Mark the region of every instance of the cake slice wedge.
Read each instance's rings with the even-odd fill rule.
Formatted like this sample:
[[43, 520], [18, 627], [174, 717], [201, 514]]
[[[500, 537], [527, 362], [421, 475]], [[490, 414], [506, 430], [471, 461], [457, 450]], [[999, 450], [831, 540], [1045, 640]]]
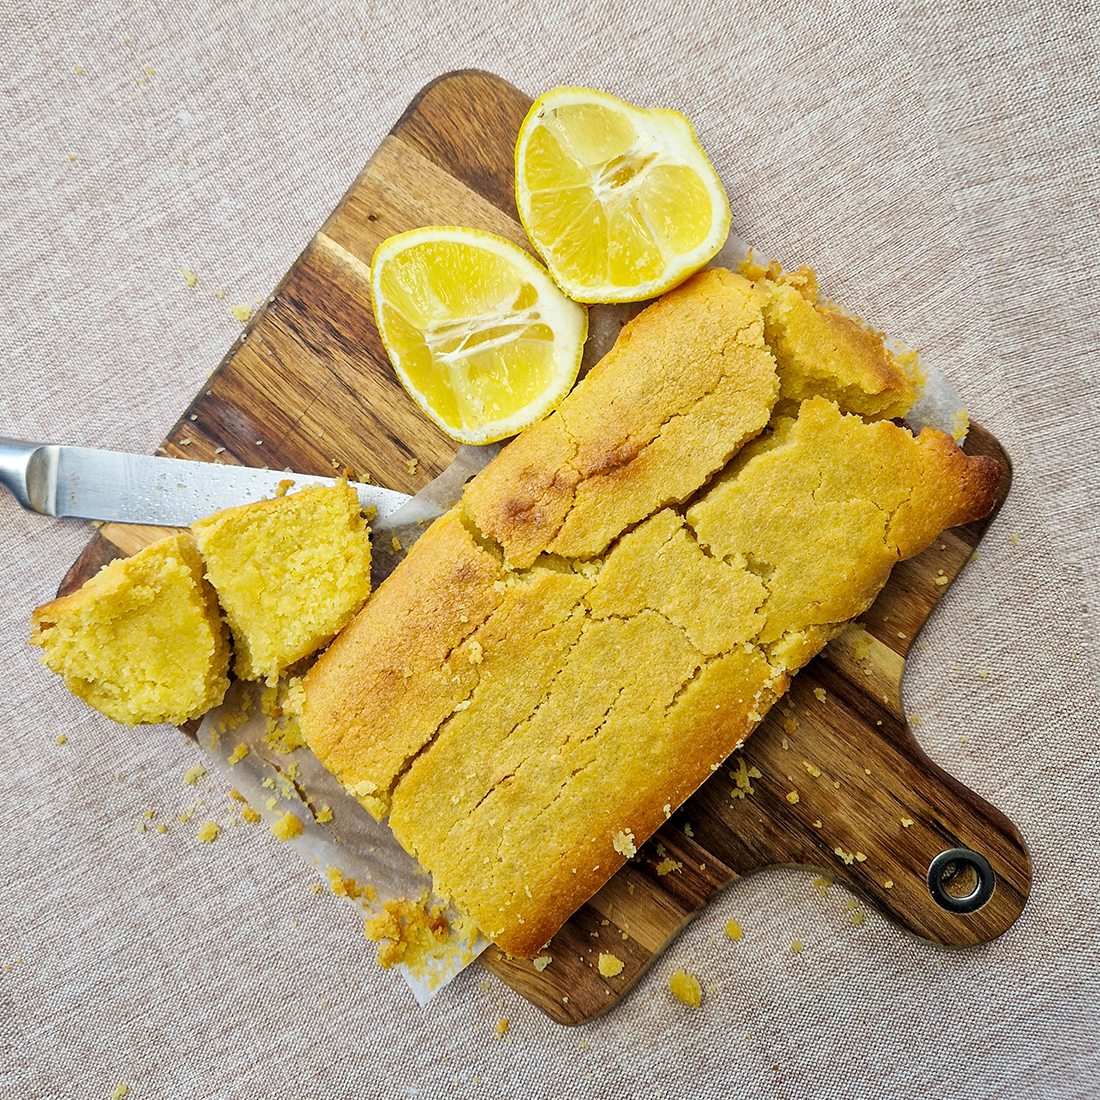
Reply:
[[219, 704], [228, 688], [229, 636], [213, 590], [204, 577], [205, 568], [191, 535], [183, 533], [156, 541], [132, 556], [110, 562], [75, 592], [42, 605], [33, 612], [31, 644], [42, 649], [41, 662], [64, 679], [67, 688], [107, 717], [124, 724], [161, 723], [182, 724]]

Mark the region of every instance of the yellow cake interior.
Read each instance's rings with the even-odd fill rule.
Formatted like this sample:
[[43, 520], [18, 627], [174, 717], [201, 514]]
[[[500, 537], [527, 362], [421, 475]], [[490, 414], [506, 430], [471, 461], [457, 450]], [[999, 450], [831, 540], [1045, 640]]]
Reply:
[[204, 580], [204, 567], [192, 537], [184, 532], [155, 542], [133, 556], [111, 562], [74, 593], [47, 603], [33, 612], [31, 644], [42, 648], [41, 663], [63, 677], [68, 689], [96, 709], [119, 723], [184, 723], [220, 703], [228, 687], [229, 639], [212, 587]]
[[222, 511], [191, 526], [234, 639], [234, 672], [242, 679], [274, 681], [281, 671], [328, 643], [362, 605], [370, 590], [370, 535], [355, 492], [344, 482], [331, 487], [312, 487], [277, 498]]

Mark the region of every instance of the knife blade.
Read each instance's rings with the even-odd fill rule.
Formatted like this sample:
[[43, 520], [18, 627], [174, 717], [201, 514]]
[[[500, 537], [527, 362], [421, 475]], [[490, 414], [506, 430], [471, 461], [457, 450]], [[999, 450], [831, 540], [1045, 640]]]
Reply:
[[[155, 526], [183, 527], [224, 508], [248, 503], [277, 494], [280, 484], [290, 480], [297, 487], [334, 484], [336, 479], [288, 472], [25, 441], [0, 437], [0, 481], [24, 508], [51, 516]], [[374, 506], [380, 519], [390, 515], [411, 499], [406, 494], [371, 484], [351, 482], [363, 507]]]

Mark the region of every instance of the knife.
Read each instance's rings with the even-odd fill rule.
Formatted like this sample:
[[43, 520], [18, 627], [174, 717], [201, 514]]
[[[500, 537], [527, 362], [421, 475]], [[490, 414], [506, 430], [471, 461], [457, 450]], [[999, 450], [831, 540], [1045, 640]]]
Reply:
[[[0, 481], [24, 508], [51, 516], [157, 526], [183, 527], [224, 508], [244, 504], [275, 495], [287, 480], [298, 486], [335, 484], [334, 478], [172, 458], [164, 458], [61, 445], [36, 443], [0, 437]], [[411, 499], [408, 495], [372, 484], [349, 482], [364, 507], [375, 506], [378, 520], [387, 517]]]

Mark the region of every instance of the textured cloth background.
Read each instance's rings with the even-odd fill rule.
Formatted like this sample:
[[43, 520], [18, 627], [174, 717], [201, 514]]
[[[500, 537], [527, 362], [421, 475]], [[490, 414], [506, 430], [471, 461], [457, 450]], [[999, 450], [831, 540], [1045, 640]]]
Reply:
[[[738, 883], [708, 907], [616, 1011], [581, 1029], [561, 1029], [476, 966], [420, 1011], [395, 974], [377, 969], [356, 916], [262, 828], [227, 828], [213, 845], [196, 842], [197, 823], [234, 816], [219, 781], [182, 782], [200, 751], [170, 728], [121, 729], [71, 699], [25, 644], [30, 609], [49, 598], [89, 535], [84, 524], [42, 519], [0, 498], [3, 660], [10, 674], [0, 733], [0, 1097], [108, 1097], [121, 1082], [137, 1098], [688, 1096], [725, 1097], [1078, 1097], [1099, 1095], [1097, 628], [1100, 623], [1100, 374], [1096, 309], [1100, 84], [1092, 5], [791, 3], [603, 4], [564, 0], [400, 4], [397, 0], [136, 3], [7, 0], [0, 15], [0, 434], [151, 452], [241, 329], [229, 309], [268, 294], [421, 85], [453, 67], [489, 68], [532, 95], [559, 82], [585, 84], [688, 113], [730, 190], [736, 230], [766, 255], [816, 266], [825, 290], [936, 361], [1015, 459], [1015, 487], [980, 550], [928, 624], [906, 672], [905, 702], [929, 755], [1016, 821], [1032, 849], [1036, 886], [1022, 919], [994, 944], [951, 952], [908, 938], [873, 913], [853, 927], [842, 886], [819, 898], [810, 873], [775, 869]], [[668, 973], [681, 966], [701, 976], [707, 999], [693, 1014], [667, 993]], [[721, 933], [731, 915], [746, 929], [737, 945]], [[137, 831], [147, 809], [169, 829]]]

